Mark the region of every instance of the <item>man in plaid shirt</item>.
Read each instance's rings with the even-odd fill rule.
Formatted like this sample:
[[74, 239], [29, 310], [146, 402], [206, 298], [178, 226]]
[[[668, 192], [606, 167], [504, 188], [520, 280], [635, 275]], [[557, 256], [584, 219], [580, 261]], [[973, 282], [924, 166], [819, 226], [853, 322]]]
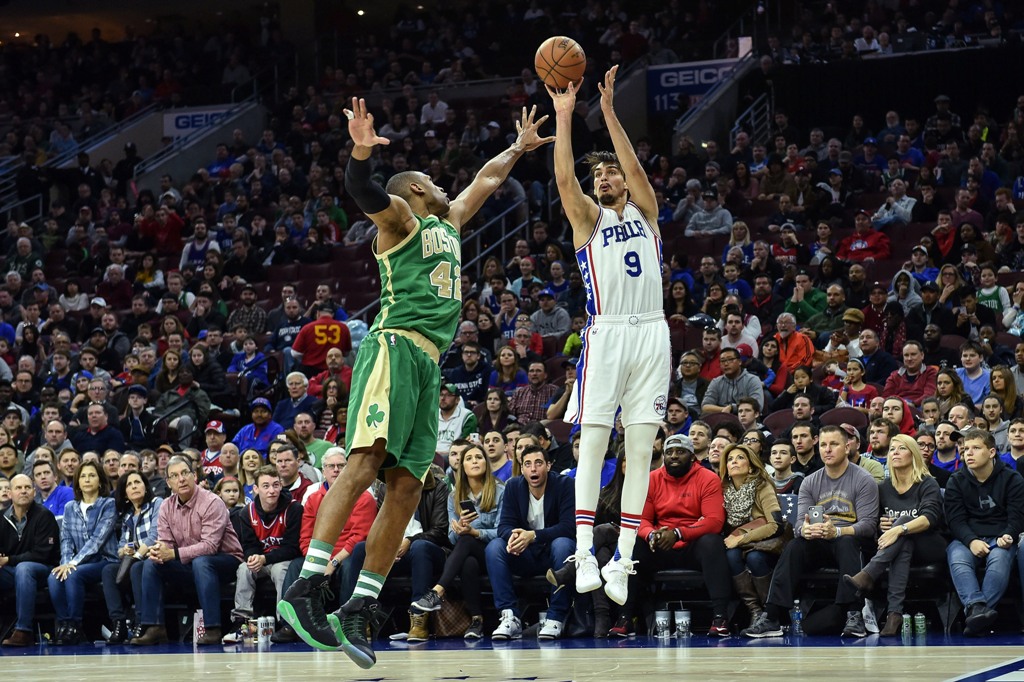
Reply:
[[553, 385], [547, 383], [547, 375], [545, 363], [540, 361], [530, 363], [528, 371], [528, 385], [517, 388], [509, 401], [509, 411], [523, 424], [546, 419], [546, 407], [551, 401], [558, 389]]
[[267, 312], [256, 303], [257, 297], [255, 287], [251, 284], [246, 284], [241, 291], [241, 304], [230, 315], [227, 321], [228, 329], [235, 329], [239, 326], [244, 326], [251, 335], [258, 336], [266, 330]]

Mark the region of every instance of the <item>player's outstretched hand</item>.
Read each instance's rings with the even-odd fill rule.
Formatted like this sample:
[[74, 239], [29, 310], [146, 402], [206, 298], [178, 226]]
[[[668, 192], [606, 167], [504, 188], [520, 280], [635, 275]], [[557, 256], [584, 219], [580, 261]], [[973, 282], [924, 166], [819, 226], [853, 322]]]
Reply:
[[548, 93], [552, 98], [556, 114], [562, 112], [571, 113], [575, 107], [577, 88], [583, 83], [582, 77], [578, 83], [569, 83], [566, 89], [562, 90], [555, 89], [545, 83], [545, 87]]
[[615, 65], [608, 70], [605, 75], [603, 84], [599, 83], [598, 87], [601, 97], [601, 104], [602, 110], [610, 110], [613, 104], [614, 84], [616, 75], [619, 67]]
[[368, 112], [365, 99], [352, 97], [352, 109], [344, 109], [344, 113], [348, 120], [348, 131], [356, 146], [372, 147], [378, 145], [390, 145], [390, 139], [378, 136], [375, 131], [373, 125], [374, 120], [372, 115]]
[[555, 136], [541, 137], [538, 132], [540, 126], [547, 120], [548, 116], [546, 115], [535, 121], [536, 108], [535, 104], [529, 111], [523, 106], [521, 120], [516, 122], [516, 128], [518, 135], [516, 142], [524, 151], [530, 151], [555, 140]]

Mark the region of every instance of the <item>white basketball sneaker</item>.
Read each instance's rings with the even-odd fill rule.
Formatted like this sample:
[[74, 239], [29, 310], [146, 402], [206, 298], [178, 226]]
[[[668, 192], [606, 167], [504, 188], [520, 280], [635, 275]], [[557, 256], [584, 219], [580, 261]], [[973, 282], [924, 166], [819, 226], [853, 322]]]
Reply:
[[493, 640], [508, 640], [521, 638], [522, 634], [522, 629], [520, 620], [511, 609], [501, 610], [499, 626], [493, 631], [491, 636]]
[[576, 567], [576, 590], [579, 595], [588, 592], [598, 589], [602, 584], [600, 572], [596, 557], [590, 551], [579, 551], [567, 558], [565, 562], [573, 562]]
[[636, 562], [625, 558], [621, 558], [609, 562], [600, 570], [605, 582], [604, 590], [609, 599], [620, 605], [624, 605], [628, 595], [628, 577], [636, 573], [634, 566]]

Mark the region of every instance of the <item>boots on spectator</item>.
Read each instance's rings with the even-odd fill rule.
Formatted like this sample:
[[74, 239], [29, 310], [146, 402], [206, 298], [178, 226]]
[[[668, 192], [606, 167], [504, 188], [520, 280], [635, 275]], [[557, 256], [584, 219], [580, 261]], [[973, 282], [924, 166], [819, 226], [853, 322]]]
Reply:
[[734, 591], [749, 611], [752, 621], [762, 612], [763, 608], [755, 587], [754, 580], [749, 571], [744, 570], [743, 572], [733, 577]]

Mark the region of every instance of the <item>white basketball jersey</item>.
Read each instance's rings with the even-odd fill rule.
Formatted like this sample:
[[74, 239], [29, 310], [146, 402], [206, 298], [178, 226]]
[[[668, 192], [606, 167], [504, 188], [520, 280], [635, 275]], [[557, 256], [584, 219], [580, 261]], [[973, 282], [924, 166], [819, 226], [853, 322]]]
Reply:
[[624, 208], [622, 221], [613, 209], [601, 208], [594, 232], [590, 239], [576, 254], [588, 296], [587, 308], [589, 315], [631, 315], [663, 310], [662, 269], [662, 242], [637, 206], [629, 201]]

